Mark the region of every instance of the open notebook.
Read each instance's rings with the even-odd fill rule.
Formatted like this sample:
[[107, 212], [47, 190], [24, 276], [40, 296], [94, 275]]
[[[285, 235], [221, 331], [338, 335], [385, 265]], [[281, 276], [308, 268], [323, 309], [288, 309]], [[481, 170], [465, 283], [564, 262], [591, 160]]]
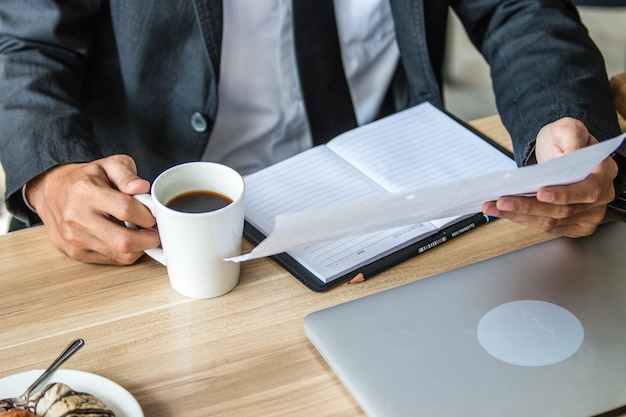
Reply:
[[[508, 153], [443, 111], [427, 102], [399, 113], [342, 134], [325, 145], [318, 146], [251, 175], [246, 178], [246, 236], [254, 243], [258, 243], [272, 231], [275, 215], [287, 212], [295, 212], [363, 198], [434, 186], [484, 174], [512, 169], [516, 166]], [[446, 218], [375, 232], [292, 250], [272, 257], [311, 289], [319, 291], [346, 280], [360, 272], [375, 273], [440, 244], [487, 221], [482, 214], [468, 213], [460, 217]]]

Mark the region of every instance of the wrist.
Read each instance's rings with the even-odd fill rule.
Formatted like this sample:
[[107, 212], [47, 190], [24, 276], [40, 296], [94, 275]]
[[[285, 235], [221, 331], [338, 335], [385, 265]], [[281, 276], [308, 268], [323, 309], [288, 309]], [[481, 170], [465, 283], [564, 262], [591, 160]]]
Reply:
[[7, 198], [6, 203], [7, 209], [13, 214], [14, 218], [29, 226], [37, 225], [43, 223], [32, 206], [26, 201], [23, 186], [21, 189], [15, 192]]
[[29, 210], [36, 214], [37, 212], [35, 208], [31, 205], [28, 199], [26, 190], [27, 184], [26, 184], [21, 188], [22, 197], [24, 204]]

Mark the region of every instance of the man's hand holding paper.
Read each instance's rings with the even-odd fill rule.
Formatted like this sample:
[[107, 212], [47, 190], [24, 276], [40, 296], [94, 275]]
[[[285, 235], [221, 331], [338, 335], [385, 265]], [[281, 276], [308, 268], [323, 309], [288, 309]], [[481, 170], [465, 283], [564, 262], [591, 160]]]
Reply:
[[[508, 195], [486, 203], [482, 206], [482, 211], [489, 215], [508, 219], [543, 232], [572, 237], [579, 237], [592, 234], [605, 215], [607, 203], [611, 202], [614, 197], [613, 180], [617, 174], [617, 166], [612, 158], [604, 158], [584, 180], [569, 184], [545, 186], [539, 189], [535, 197], [528, 197]], [[578, 120], [565, 118], [544, 127], [537, 136], [535, 155], [539, 164], [598, 142]]]

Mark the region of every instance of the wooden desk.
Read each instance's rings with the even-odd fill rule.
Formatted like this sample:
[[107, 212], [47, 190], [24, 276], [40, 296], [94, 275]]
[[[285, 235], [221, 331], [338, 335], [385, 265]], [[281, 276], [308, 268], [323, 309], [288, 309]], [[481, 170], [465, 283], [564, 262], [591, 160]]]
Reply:
[[[147, 417], [242, 416], [363, 416], [361, 409], [307, 339], [303, 329], [303, 318], [308, 313], [546, 240], [547, 236], [499, 219], [361, 284], [340, 286], [323, 293], [313, 293], [270, 260], [262, 259], [243, 263], [240, 283], [230, 294], [210, 300], [192, 300], [179, 295], [170, 287], [165, 268], [146, 257], [130, 267], [99, 266], [84, 264], [68, 259], [50, 244], [42, 227], [16, 232], [0, 237], [0, 291], [3, 295], [0, 305], [0, 378], [27, 370], [44, 368], [72, 338], [83, 337], [87, 345], [63, 367], [102, 375], [122, 385], [136, 397]], [[507, 143], [508, 137], [497, 116], [477, 121], [475, 126], [501, 143]]]

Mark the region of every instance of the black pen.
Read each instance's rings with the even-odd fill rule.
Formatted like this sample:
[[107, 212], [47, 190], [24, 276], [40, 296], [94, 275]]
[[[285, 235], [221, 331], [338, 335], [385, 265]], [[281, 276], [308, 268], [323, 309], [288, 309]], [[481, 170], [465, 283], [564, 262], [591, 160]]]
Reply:
[[477, 227], [494, 219], [494, 218], [481, 213], [477, 213], [442, 229], [437, 233], [423, 240], [410, 245], [379, 260], [365, 266], [357, 273], [353, 277], [346, 282], [349, 284], [354, 284], [361, 283], [374, 276], [402, 262], [436, 247]]

